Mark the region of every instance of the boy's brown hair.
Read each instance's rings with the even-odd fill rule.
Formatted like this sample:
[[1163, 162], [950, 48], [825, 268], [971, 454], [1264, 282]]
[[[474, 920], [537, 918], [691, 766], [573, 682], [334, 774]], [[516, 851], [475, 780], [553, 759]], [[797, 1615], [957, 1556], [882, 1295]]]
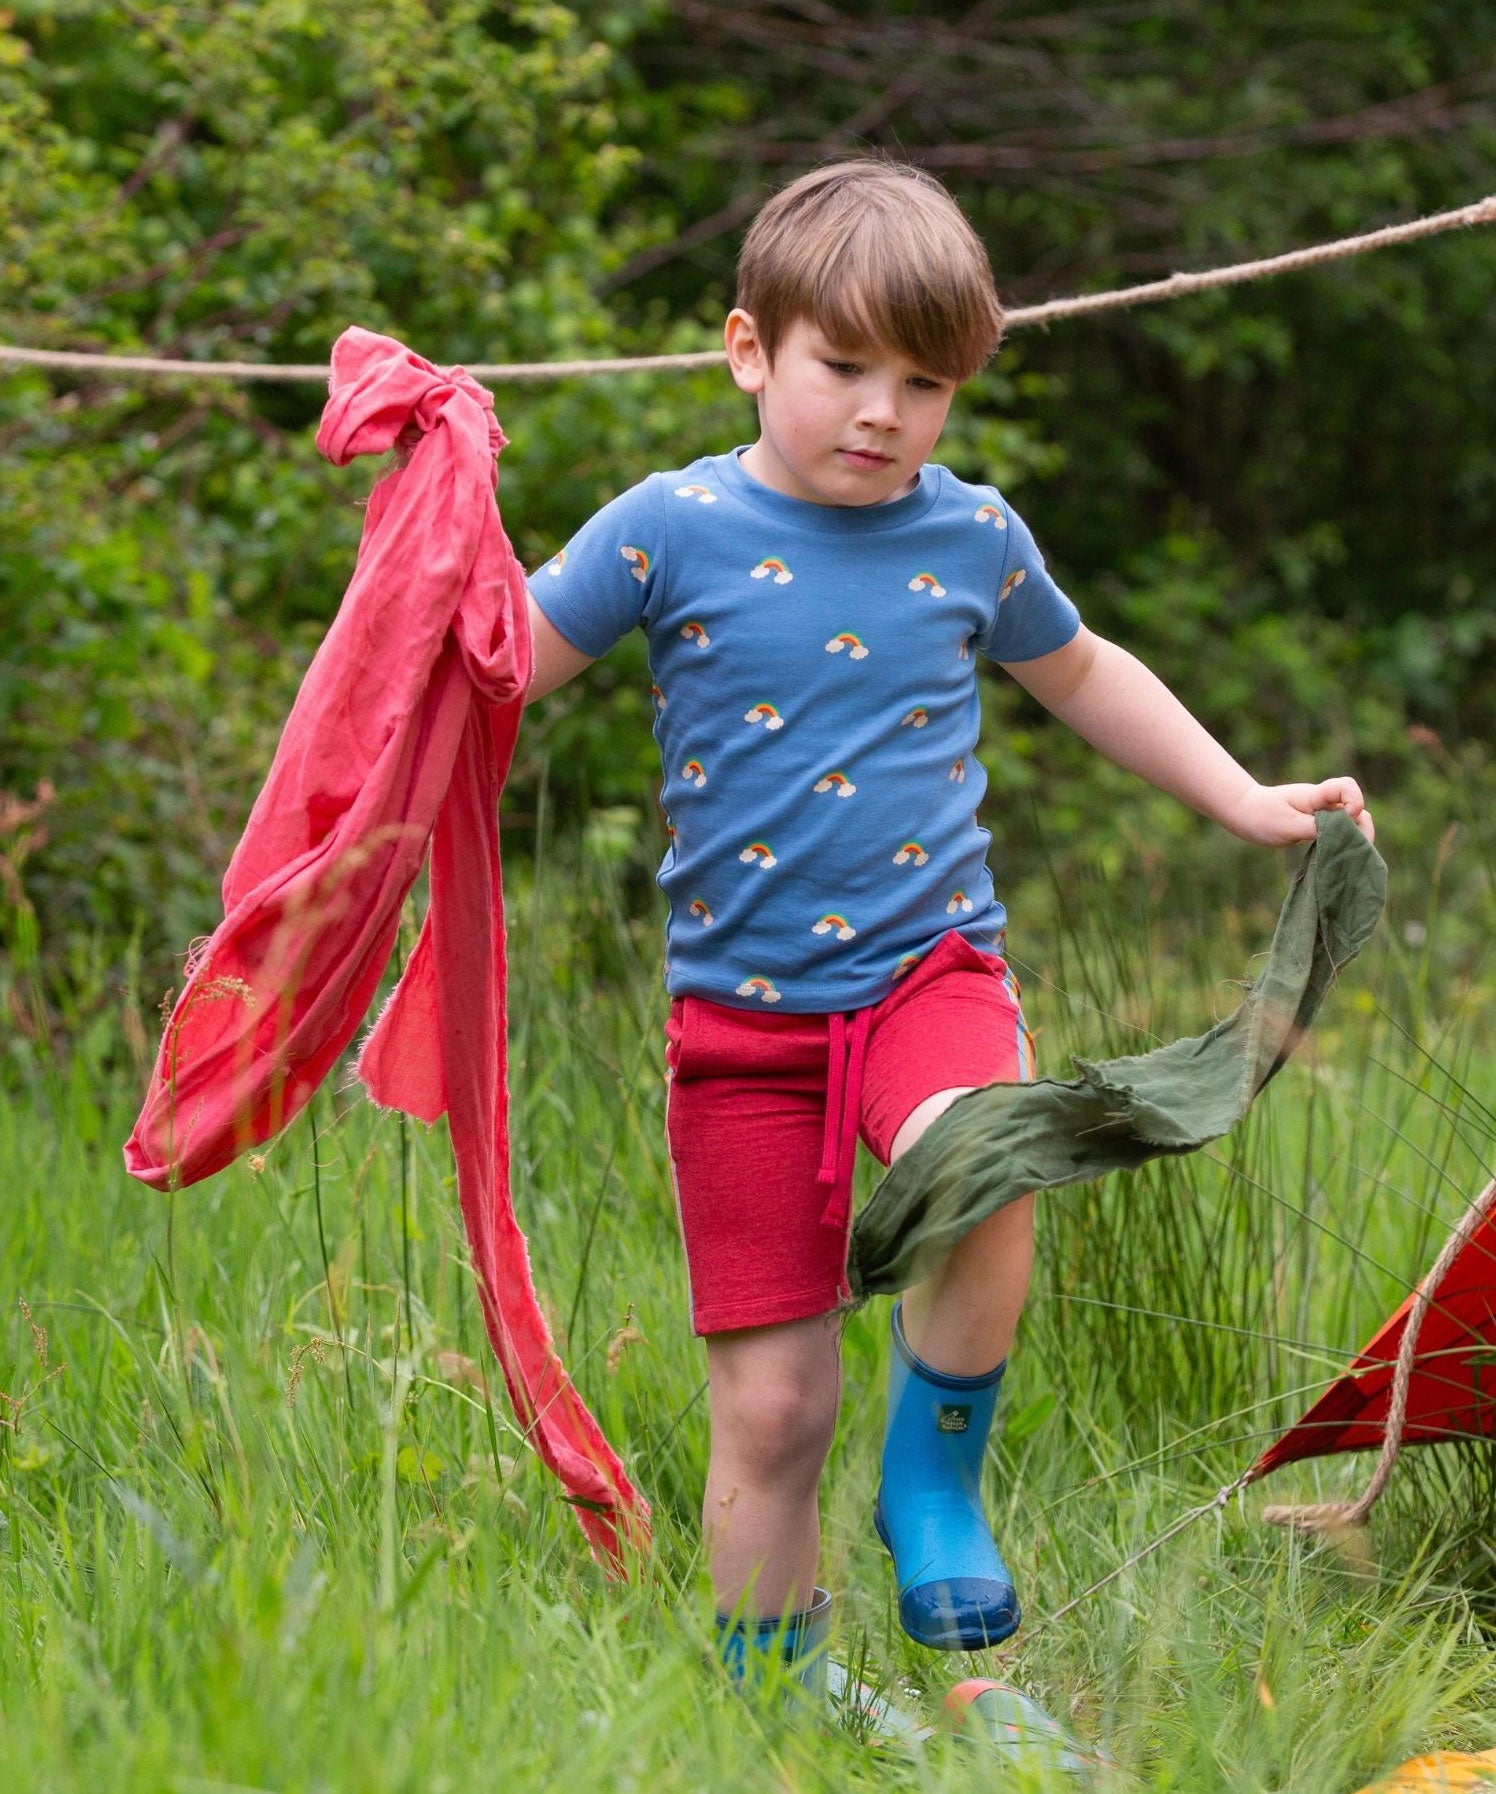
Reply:
[[737, 304], [752, 315], [769, 362], [795, 320], [807, 319], [837, 346], [852, 349], [879, 342], [898, 349], [930, 373], [960, 382], [978, 371], [998, 345], [1004, 318], [984, 246], [952, 197], [936, 179], [914, 166], [869, 157], [828, 165], [804, 175], [773, 196], [758, 213], [745, 238], [738, 264]]

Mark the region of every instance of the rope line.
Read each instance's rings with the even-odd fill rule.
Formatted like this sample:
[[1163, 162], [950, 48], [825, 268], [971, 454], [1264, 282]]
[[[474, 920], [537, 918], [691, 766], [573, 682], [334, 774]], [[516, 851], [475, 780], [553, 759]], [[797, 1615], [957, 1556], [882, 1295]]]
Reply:
[[1261, 1513], [1265, 1522], [1309, 1532], [1335, 1532], [1343, 1528], [1362, 1526], [1387, 1484], [1403, 1441], [1410, 1386], [1422, 1323], [1455, 1259], [1496, 1207], [1496, 1177], [1477, 1196], [1449, 1237], [1430, 1272], [1418, 1288], [1406, 1320], [1394, 1372], [1379, 1458], [1365, 1490], [1355, 1501], [1294, 1505], [1268, 1505]]
[[[326, 382], [330, 371], [329, 364], [306, 364], [200, 361], [55, 350], [40, 350], [0, 344], [0, 362], [61, 368], [102, 369], [115, 373], [242, 380]], [[724, 351], [704, 351], [679, 354], [544, 362], [464, 364], [465, 371], [477, 378], [521, 383], [580, 376], [701, 368], [726, 364]]]
[[1496, 194], [1465, 207], [1267, 258], [1196, 273], [1176, 273], [1164, 279], [1116, 291], [1057, 300], [1008, 313], [1008, 322], [1014, 326], [1038, 324], [1061, 318], [1167, 300], [1205, 290], [1254, 281], [1458, 229], [1496, 222]]
[[[1496, 223], [1496, 194], [1467, 206], [1271, 257], [1193, 273], [1175, 273], [1165, 278], [1122, 289], [1059, 299], [1008, 311], [1007, 327], [1024, 328], [1067, 318], [1161, 302], [1208, 290], [1243, 284], [1455, 230]], [[103, 370], [115, 375], [255, 381], [326, 381], [328, 365], [231, 361], [213, 362], [34, 348], [0, 343], [0, 364]], [[519, 383], [641, 372], [681, 371], [725, 365], [724, 351], [713, 350], [674, 354], [537, 362], [468, 364], [466, 371], [478, 379]]]

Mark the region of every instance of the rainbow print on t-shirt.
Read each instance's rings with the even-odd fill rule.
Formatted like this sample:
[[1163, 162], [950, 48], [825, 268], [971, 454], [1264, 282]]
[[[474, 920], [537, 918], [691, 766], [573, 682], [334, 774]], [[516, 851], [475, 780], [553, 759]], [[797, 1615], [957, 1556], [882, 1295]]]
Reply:
[[631, 545], [622, 545], [619, 550], [620, 556], [629, 564], [633, 577], [641, 583], [646, 581], [651, 562], [648, 553], [639, 547]]
[[761, 723], [768, 731], [777, 731], [783, 727], [783, 718], [774, 706], [767, 702], [759, 702], [744, 713], [744, 722], [751, 724]]
[[839, 770], [835, 770], [826, 774], [813, 785], [814, 793], [821, 794], [834, 791], [839, 798], [848, 798], [856, 792], [857, 787], [850, 781], [845, 773]]
[[869, 650], [856, 634], [843, 632], [832, 637], [825, 645], [825, 652], [835, 654], [847, 650], [851, 660], [861, 660], [867, 658]]
[[912, 726], [916, 728], [924, 728], [928, 721], [928, 712], [924, 706], [915, 706], [901, 718], [901, 726]]
[[1007, 521], [1000, 508], [990, 503], [985, 503], [974, 512], [974, 520], [980, 523], [991, 523], [994, 528], [1004, 531], [1007, 527]]
[[911, 840], [904, 843], [892, 857], [894, 865], [902, 865], [911, 862], [917, 866], [922, 866], [929, 862], [929, 854], [917, 840]]
[[699, 760], [693, 757], [686, 762], [682, 769], [681, 776], [689, 782], [693, 783], [697, 789], [704, 789], [707, 783], [707, 779], [704, 768]]
[[963, 891], [958, 889], [953, 893], [946, 906], [947, 913], [953, 914], [959, 911], [970, 913], [973, 909], [973, 904]]
[[684, 499], [694, 499], [705, 506], [716, 502], [717, 496], [709, 487], [696, 483], [688, 483], [674, 489], [674, 496]]
[[661, 688], [656, 684], [652, 684], [650, 689], [652, 699], [658, 711], [662, 711], [667, 707], [668, 701]]
[[761, 841], [755, 841], [748, 844], [738, 855], [739, 860], [746, 864], [757, 864], [761, 869], [768, 870], [778, 863], [776, 857], [768, 844]]
[[757, 580], [772, 576], [775, 585], [785, 585], [792, 582], [793, 575], [787, 564], [780, 558], [771, 556], [760, 560], [750, 571], [750, 577]]
[[565, 565], [567, 557], [567, 551], [564, 547], [556, 553], [548, 564], [546, 570], [551, 576], [558, 577]]
[[954, 762], [948, 774], [949, 781], [959, 783], [965, 782], [965, 768], [964, 757]]
[[715, 918], [706, 903], [700, 897], [692, 899], [688, 907], [688, 913], [693, 917], [699, 920], [702, 926], [706, 928], [713, 926]]
[[757, 996], [765, 1003], [779, 1002], [781, 994], [769, 979], [760, 975], [754, 975], [741, 982], [736, 988], [736, 994], [744, 997]]
[[812, 926], [811, 931], [819, 936], [834, 932], [837, 939], [844, 942], [855, 938], [857, 930], [843, 916], [835, 912], [828, 912], [820, 917]]
[[999, 594], [999, 602], [1006, 600], [1015, 589], [1026, 580], [1026, 571], [1022, 568], [1018, 568], [1008, 575], [1003, 584]]
[[710, 639], [704, 627], [699, 621], [690, 620], [681, 626], [679, 633], [683, 639], [694, 642], [698, 648], [704, 649], [710, 646]]
[[897, 963], [892, 974], [894, 981], [898, 981], [915, 968], [923, 956], [917, 953], [910, 953], [901, 957]]
[[913, 592], [926, 591], [938, 598], [946, 596], [946, 590], [933, 573], [927, 572], [918, 572], [908, 583], [908, 590]]

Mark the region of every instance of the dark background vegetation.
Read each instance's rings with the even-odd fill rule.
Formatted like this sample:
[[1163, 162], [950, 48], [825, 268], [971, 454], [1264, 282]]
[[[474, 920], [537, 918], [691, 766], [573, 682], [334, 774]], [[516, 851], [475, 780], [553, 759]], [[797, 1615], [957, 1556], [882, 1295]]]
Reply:
[[[347, 322], [393, 331], [438, 361], [550, 358], [714, 346], [744, 222], [771, 187], [833, 154], [879, 146], [921, 162], [951, 184], [988, 242], [1005, 297], [1017, 304], [1280, 251], [1460, 204], [1496, 189], [1496, 14], [1479, 0], [1321, 0], [1296, 8], [1235, 4], [892, 3], [479, 4], [477, 0], [19, 1], [0, 15], [0, 340], [171, 356], [317, 361]], [[1461, 828], [1477, 840], [1496, 708], [1495, 234], [1465, 232], [1247, 288], [1015, 334], [961, 401], [941, 453], [964, 475], [997, 480], [1023, 510], [1092, 625], [1140, 651], [1262, 777], [1355, 771], [1377, 798], [1388, 856], [1426, 881]], [[371, 469], [329, 469], [312, 448], [318, 389], [8, 371], [0, 379], [0, 795], [0, 1027], [13, 1052], [54, 1049], [127, 1003], [144, 1026], [187, 941], [217, 919], [214, 890], [296, 685], [347, 581]], [[1237, 900], [1247, 860], [1080, 749], [992, 675], [986, 748], [1005, 886], [1107, 875], [1129, 855], [1157, 855], [1161, 894], [1204, 905]], [[713, 372], [502, 388], [504, 517], [527, 564], [548, 555], [601, 501], [645, 473], [749, 438], [751, 412]], [[558, 842], [617, 862], [627, 899], [646, 918], [658, 822], [640, 639], [532, 717], [508, 800], [510, 847], [533, 847], [549, 817]], [[1475, 851], [1452, 856], [1463, 877], [1492, 878]]]

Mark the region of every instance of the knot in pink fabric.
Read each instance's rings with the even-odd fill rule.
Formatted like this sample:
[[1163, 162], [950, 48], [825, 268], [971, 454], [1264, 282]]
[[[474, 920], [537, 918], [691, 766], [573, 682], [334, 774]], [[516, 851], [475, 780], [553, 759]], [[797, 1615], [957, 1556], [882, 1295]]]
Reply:
[[493, 395], [459, 367], [441, 370], [394, 339], [354, 326], [340, 335], [332, 354], [330, 394], [316, 437], [318, 450], [336, 465], [344, 466], [359, 455], [387, 453], [412, 431], [426, 435], [440, 422], [459, 432], [475, 450], [484, 444], [493, 459], [508, 444], [495, 415]]

